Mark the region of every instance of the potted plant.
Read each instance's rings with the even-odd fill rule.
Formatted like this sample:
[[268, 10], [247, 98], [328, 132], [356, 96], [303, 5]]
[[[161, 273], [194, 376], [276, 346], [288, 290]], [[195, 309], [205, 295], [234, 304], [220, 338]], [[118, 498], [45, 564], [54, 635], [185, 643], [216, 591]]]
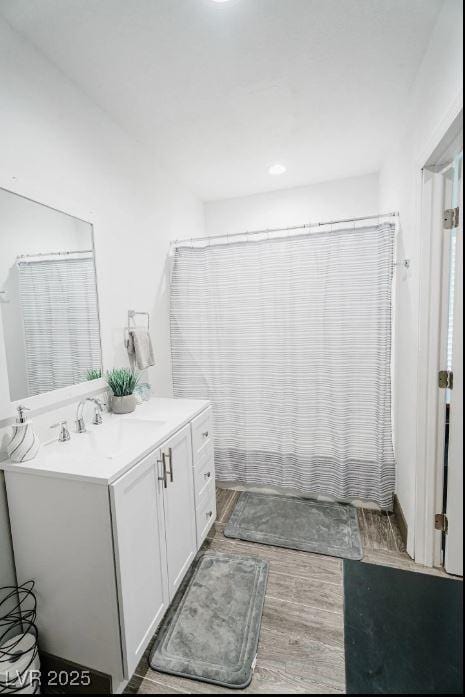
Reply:
[[139, 375], [133, 371], [127, 368], [120, 368], [107, 371], [106, 380], [108, 385], [113, 394], [111, 401], [111, 408], [114, 413], [121, 414], [130, 413], [135, 410], [137, 402], [134, 393], [139, 381]]
[[87, 381], [91, 381], [94, 380], [99, 379], [102, 377], [102, 373], [101, 369], [89, 369], [87, 372], [86, 377]]

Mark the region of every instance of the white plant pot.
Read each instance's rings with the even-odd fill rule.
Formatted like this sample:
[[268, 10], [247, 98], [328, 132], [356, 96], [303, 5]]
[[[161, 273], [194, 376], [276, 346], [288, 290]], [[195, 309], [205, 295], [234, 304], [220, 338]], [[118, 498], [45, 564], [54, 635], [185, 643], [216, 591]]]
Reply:
[[120, 397], [118, 396], [112, 396], [111, 401], [111, 406], [113, 413], [120, 414], [124, 414], [131, 413], [135, 411], [137, 402], [134, 394]]

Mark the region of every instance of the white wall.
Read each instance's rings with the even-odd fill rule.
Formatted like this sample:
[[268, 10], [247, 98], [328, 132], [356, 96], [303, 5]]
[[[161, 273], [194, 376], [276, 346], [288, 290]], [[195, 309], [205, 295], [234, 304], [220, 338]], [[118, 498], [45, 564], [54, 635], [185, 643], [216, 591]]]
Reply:
[[419, 349], [419, 274], [421, 231], [418, 218], [420, 170], [436, 143], [446, 123], [457, 110], [462, 99], [462, 51], [463, 41], [461, 16], [463, 8], [461, 0], [445, 0], [426, 54], [412, 90], [404, 133], [386, 158], [380, 174], [380, 204], [382, 208], [399, 209], [401, 216], [401, 228], [399, 240], [399, 257], [411, 259], [411, 270], [397, 275], [396, 309], [397, 327], [395, 350], [397, 356], [394, 392], [396, 396], [394, 408], [396, 437], [396, 455], [398, 467], [397, 493], [409, 527], [409, 552], [413, 554], [414, 546], [415, 487], [417, 462], [416, 445], [417, 393], [417, 378]]
[[[2, 155], [0, 159], [0, 186], [94, 223], [99, 296], [102, 318], [102, 338], [105, 367], [127, 363], [123, 340], [123, 329], [127, 322], [127, 309], [146, 310], [152, 313], [153, 340], [157, 351], [158, 364], [149, 374], [157, 394], [171, 394], [165, 266], [169, 240], [182, 234], [195, 235], [203, 233], [203, 206], [197, 198], [174, 181], [168, 173], [146, 158], [144, 151], [89, 101], [51, 65], [0, 21], [0, 143]], [[6, 386], [0, 382], [0, 416], [4, 410]]]
[[[203, 233], [203, 208], [201, 202], [145, 156], [144, 150], [137, 145], [55, 68], [0, 20], [0, 187], [9, 189], [94, 223], [98, 280], [102, 325], [103, 361], [106, 368], [127, 363], [123, 341], [123, 332], [129, 308], [151, 312], [152, 332], [158, 363], [149, 376], [156, 395], [169, 395], [171, 391], [167, 294], [165, 267], [169, 240], [182, 235], [193, 236]], [[5, 514], [4, 491], [0, 485], [0, 586], [11, 578], [11, 563], [7, 563], [9, 545]], [[0, 419], [11, 410], [3, 346], [0, 355]], [[0, 422], [0, 442], [5, 443], [5, 427], [2, 434]]]
[[348, 218], [379, 213], [379, 200], [378, 177], [377, 173], [364, 176], [345, 179], [250, 196], [212, 202], [205, 205], [205, 221], [208, 235], [242, 232], [249, 230], [297, 225], [307, 222], [317, 222], [332, 219]]

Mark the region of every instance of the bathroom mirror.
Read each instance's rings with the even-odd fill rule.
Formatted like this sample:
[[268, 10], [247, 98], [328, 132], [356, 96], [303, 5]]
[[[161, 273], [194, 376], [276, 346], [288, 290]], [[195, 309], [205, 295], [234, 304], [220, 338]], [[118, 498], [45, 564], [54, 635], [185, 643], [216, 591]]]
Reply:
[[102, 367], [99, 314], [92, 224], [0, 188], [0, 311], [11, 402], [101, 377]]

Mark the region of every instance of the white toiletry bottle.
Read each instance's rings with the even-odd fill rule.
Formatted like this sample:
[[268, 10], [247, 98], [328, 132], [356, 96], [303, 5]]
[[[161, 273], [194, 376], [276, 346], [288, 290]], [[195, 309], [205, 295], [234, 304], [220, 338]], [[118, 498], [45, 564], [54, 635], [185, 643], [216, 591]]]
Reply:
[[14, 462], [22, 462], [30, 460], [36, 456], [40, 446], [40, 442], [33, 428], [31, 421], [24, 418], [24, 411], [29, 410], [28, 407], [18, 406], [18, 415], [16, 423], [13, 427], [12, 438], [7, 447], [7, 451], [10, 459]]

